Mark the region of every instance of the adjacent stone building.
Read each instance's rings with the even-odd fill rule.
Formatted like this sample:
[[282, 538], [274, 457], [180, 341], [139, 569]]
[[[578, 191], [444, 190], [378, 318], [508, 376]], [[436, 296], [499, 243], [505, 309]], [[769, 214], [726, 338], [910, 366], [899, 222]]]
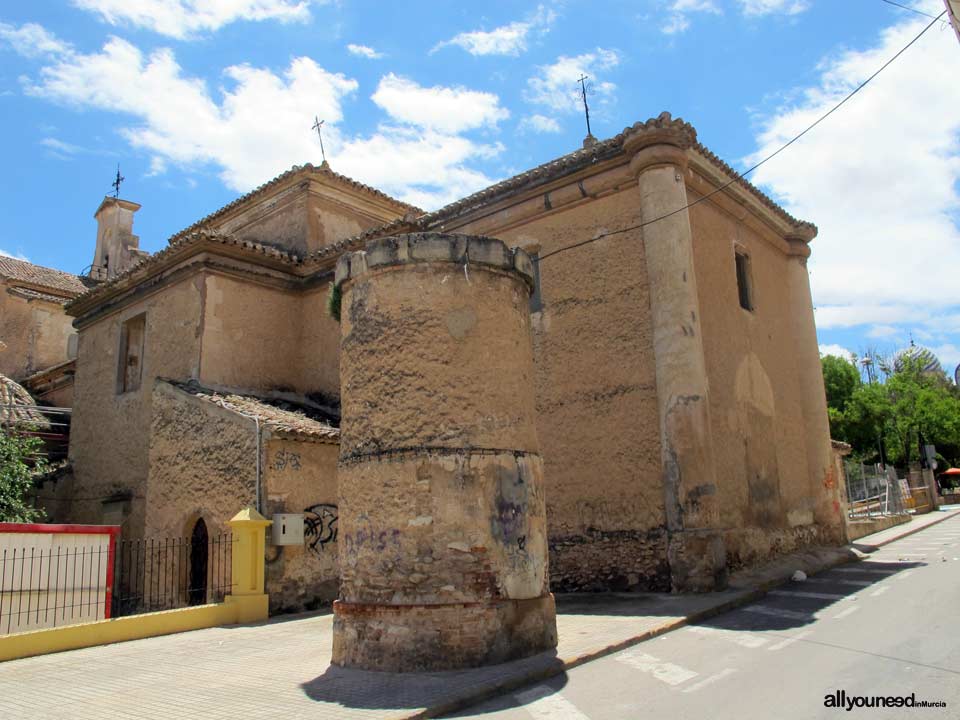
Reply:
[[[804, 545], [838, 540], [842, 530], [806, 263], [815, 227], [793, 218], [703, 146], [690, 125], [664, 114], [427, 214], [333, 172], [327, 165], [296, 167], [172, 237], [166, 249], [146, 258], [127, 242], [128, 266], [68, 305], [79, 338], [71, 451], [74, 481], [62, 484], [59, 518], [85, 523], [120, 517], [128, 537], [157, 532], [182, 534], [198, 517], [217, 527], [241, 504], [256, 500], [264, 512], [298, 512], [333, 501], [340, 396], [339, 327], [325, 309], [337, 259], [374, 239], [414, 232], [451, 232], [492, 237], [530, 253], [537, 287], [530, 301], [536, 431], [543, 460], [551, 589], [709, 589], [723, 585], [727, 571]], [[291, 578], [290, 604], [309, 602], [307, 596], [332, 597], [335, 568], [316, 553], [304, 553], [295, 571], [278, 573], [271, 591]], [[312, 427], [279, 437], [267, 418], [280, 401]], [[289, 442], [301, 449], [301, 476], [268, 477], [278, 458], [294, 452]], [[469, 341], [470, 328], [456, 322], [448, 328], [451, 346]], [[412, 349], [392, 345], [382, 351], [398, 365]], [[252, 417], [268, 428], [257, 450]], [[243, 397], [245, 408], [217, 399]], [[259, 458], [261, 481], [250, 475]]]
[[26, 385], [36, 398], [48, 405], [69, 407], [72, 400], [72, 377], [77, 338], [70, 318], [64, 311], [65, 303], [87, 291], [94, 283], [88, 279], [7, 256], [0, 256], [0, 372]]

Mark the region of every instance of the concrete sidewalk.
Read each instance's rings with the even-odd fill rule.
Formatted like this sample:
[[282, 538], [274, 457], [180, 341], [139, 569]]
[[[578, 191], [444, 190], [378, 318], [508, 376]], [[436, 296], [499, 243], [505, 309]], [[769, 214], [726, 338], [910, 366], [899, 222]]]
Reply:
[[912, 516], [910, 522], [900, 525], [860, 538], [853, 543], [854, 547], [865, 545], [869, 546], [880, 547], [893, 541], [912, 534], [932, 525], [942, 522], [960, 513], [960, 505], [948, 505], [931, 512], [921, 515]]
[[[799, 568], [811, 572], [863, 556], [854, 548], [817, 549], [781, 559], [753, 577], [740, 574], [735, 590], [704, 595], [624, 594], [558, 596], [559, 647], [555, 652], [484, 669], [443, 673], [391, 674], [346, 670], [329, 666], [332, 641], [332, 617], [326, 613], [280, 618], [263, 624], [217, 628], [0, 663], [0, 717], [29, 718], [227, 718], [244, 717], [353, 718], [404, 718], [434, 716], [490, 696], [560, 673], [579, 664], [755, 599]], [[929, 514], [859, 541], [856, 548], [868, 549], [959, 514], [957, 510]]]

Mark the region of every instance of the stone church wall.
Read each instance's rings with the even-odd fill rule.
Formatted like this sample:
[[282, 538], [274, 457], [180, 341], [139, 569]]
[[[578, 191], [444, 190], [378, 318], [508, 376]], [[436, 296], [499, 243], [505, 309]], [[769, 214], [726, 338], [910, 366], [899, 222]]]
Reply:
[[[150, 445], [150, 472], [147, 492], [145, 530], [147, 536], [157, 538], [188, 537], [196, 521], [202, 517], [211, 536], [229, 531], [227, 521], [241, 508], [255, 503], [257, 442], [253, 420], [191, 396], [161, 381], [154, 387]], [[304, 547], [271, 545], [268, 527], [266, 555], [266, 585], [272, 612], [292, 612], [315, 608], [336, 598], [338, 573], [336, 535], [336, 460], [339, 446], [274, 437], [264, 428], [262, 446], [261, 488], [263, 514], [269, 518], [279, 512], [306, 513], [308, 524]]]
[[[544, 459], [550, 558], [550, 583], [554, 591], [615, 588], [670, 589], [665, 557], [663, 494], [660, 475], [660, 442], [644, 246], [638, 232], [634, 231], [544, 260], [540, 267], [542, 308], [532, 314], [536, 377], [537, 429]], [[605, 186], [607, 194], [590, 202], [573, 203], [553, 213], [539, 212], [522, 224], [500, 229], [516, 219], [516, 212], [503, 210], [456, 228], [457, 232], [483, 232], [542, 256], [553, 250], [605, 232], [639, 223], [636, 182], [616, 169], [583, 183], [588, 193]], [[581, 196], [575, 181], [550, 193], [552, 197], [571, 190]], [[539, 211], [545, 207], [542, 196], [535, 198]], [[611, 192], [611, 187], [622, 186], [623, 192]]]
[[[149, 445], [153, 383], [155, 377], [191, 378], [197, 375], [200, 352], [200, 321], [203, 298], [203, 275], [194, 275], [156, 294], [146, 296], [109, 315], [98, 318], [81, 331], [79, 340], [74, 409], [71, 430], [70, 455], [73, 464], [75, 497], [70, 510], [70, 521], [80, 523], [99, 523], [103, 521], [106, 503], [115, 500], [124, 504], [123, 534], [125, 538], [142, 537], [145, 523], [146, 482], [149, 474]], [[144, 351], [140, 388], [118, 393], [118, 371], [121, 348], [121, 329], [124, 321], [145, 313]]]
[[68, 338], [73, 332], [72, 319], [66, 315], [62, 305], [37, 299], [31, 300], [8, 294], [6, 284], [0, 279], [0, 373], [18, 381], [33, 373], [68, 360]]
[[268, 536], [266, 579], [272, 611], [294, 612], [316, 608], [322, 604], [328, 604], [337, 597], [339, 581], [338, 549], [337, 464], [340, 445], [273, 437], [266, 440], [264, 451], [264, 513], [269, 519], [275, 513], [303, 513], [305, 517], [305, 541], [303, 546], [271, 547]]
[[[795, 307], [790, 293], [788, 263], [798, 261], [789, 257], [787, 243], [756, 220], [746, 222], [722, 202], [702, 202], [690, 210], [706, 363], [710, 390], [712, 423], [722, 526], [725, 530], [729, 565], [734, 568], [827, 540], [825, 529], [815, 523], [815, 488], [808, 465], [807, 444], [812, 440], [802, 410], [802, 393], [817, 391], [801, 386], [798, 373], [799, 359], [790, 315], [803, 310]], [[740, 307], [734, 256], [736, 250], [749, 256], [753, 310]]]
[[199, 381], [204, 385], [253, 390], [279, 389], [296, 390], [296, 363], [290, 361], [298, 356], [301, 313], [301, 297], [295, 292], [256, 284], [220, 275], [209, 274], [206, 279], [202, 353]]

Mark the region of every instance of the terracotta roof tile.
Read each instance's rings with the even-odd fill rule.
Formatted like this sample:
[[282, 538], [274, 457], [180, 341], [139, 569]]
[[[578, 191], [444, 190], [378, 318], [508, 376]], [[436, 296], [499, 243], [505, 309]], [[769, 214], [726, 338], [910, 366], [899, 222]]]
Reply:
[[61, 305], [65, 305], [71, 298], [60, 295], [55, 295], [39, 291], [29, 288], [13, 286], [6, 290], [9, 294], [24, 298], [28, 300], [41, 300]]
[[0, 256], [0, 277], [6, 278], [15, 282], [20, 282], [54, 291], [52, 294], [67, 297], [73, 297], [86, 291], [92, 282], [88, 279], [58, 270], [38, 265], [22, 260], [5, 256]]
[[355, 235], [330, 244], [314, 251], [305, 258], [305, 262], [313, 261], [318, 262], [330, 257], [338, 255], [342, 252], [360, 248], [367, 240], [395, 234], [417, 230], [423, 226], [419, 219], [411, 219], [401, 218], [380, 225], [369, 228]]
[[163, 381], [197, 398], [241, 414], [258, 418], [263, 425], [278, 435], [312, 440], [329, 443], [339, 443], [340, 429], [331, 425], [331, 418], [315, 408], [290, 401], [270, 398], [249, 394], [244, 394], [214, 390], [201, 386], [195, 382], [180, 382], [167, 380]]
[[302, 261], [300, 255], [250, 241], [237, 239], [231, 235], [200, 229], [171, 239], [166, 247], [154, 254], [146, 256], [124, 271], [107, 281], [101, 283], [77, 299], [86, 301], [97, 297], [139, 273], [144, 274], [147, 269], [182, 248], [204, 241], [214, 242], [226, 246], [236, 247], [252, 253], [270, 257], [286, 264], [296, 265]]
[[35, 401], [24, 387], [5, 375], [0, 374], [0, 426], [12, 427], [23, 425], [44, 428], [49, 427], [49, 422], [42, 413], [37, 410]]
[[424, 213], [421, 209], [398, 200], [381, 191], [335, 172], [325, 163], [318, 167], [309, 163], [302, 165], [296, 165], [279, 175], [201, 219], [185, 229], [175, 234], [171, 240], [193, 231], [201, 228], [236, 207], [245, 203], [254, 197], [272, 188], [291, 177], [299, 173], [315, 173], [325, 175], [348, 185], [367, 194], [386, 200], [418, 215]]
[[[419, 219], [420, 225], [427, 226], [461, 215], [513, 190], [536, 187], [595, 163], [614, 157], [621, 152], [624, 140], [630, 133], [664, 122], [670, 122], [687, 126], [694, 140], [692, 148], [704, 156], [732, 179], [739, 173], [696, 139], [696, 131], [680, 118], [672, 119], [667, 112], [658, 117], [636, 123], [610, 138], [559, 157], [519, 174], [504, 180], [423, 216]], [[737, 178], [736, 183], [748, 190], [764, 204], [792, 225], [812, 225], [797, 219], [788, 213], [773, 200], [744, 178]]]

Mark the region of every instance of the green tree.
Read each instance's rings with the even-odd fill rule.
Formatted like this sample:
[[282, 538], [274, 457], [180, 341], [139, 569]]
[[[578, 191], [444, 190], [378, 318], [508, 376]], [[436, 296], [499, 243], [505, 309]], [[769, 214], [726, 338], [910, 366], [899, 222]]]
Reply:
[[891, 416], [888, 425], [891, 455], [898, 464], [905, 465], [918, 457], [921, 437], [926, 444], [935, 444], [946, 457], [956, 457], [960, 448], [960, 402], [943, 373], [924, 372], [920, 363], [905, 357], [899, 370], [891, 374], [885, 384], [890, 403]]
[[821, 360], [828, 407], [834, 408], [842, 413], [846, 408], [847, 404], [857, 388], [861, 385], [860, 375], [855, 366], [848, 360], [827, 354]]
[[10, 432], [4, 428], [0, 428], [0, 522], [32, 522], [43, 514], [28, 501], [27, 494], [33, 487], [33, 481], [36, 475], [45, 471], [47, 467], [45, 460], [39, 454], [42, 448], [42, 441], [37, 437]]
[[846, 404], [845, 410], [842, 414], [841, 435], [835, 438], [850, 443], [859, 458], [869, 461], [888, 460], [885, 440], [888, 434], [888, 424], [892, 416], [893, 411], [887, 389], [883, 384], [876, 383], [860, 384], [854, 391]]

